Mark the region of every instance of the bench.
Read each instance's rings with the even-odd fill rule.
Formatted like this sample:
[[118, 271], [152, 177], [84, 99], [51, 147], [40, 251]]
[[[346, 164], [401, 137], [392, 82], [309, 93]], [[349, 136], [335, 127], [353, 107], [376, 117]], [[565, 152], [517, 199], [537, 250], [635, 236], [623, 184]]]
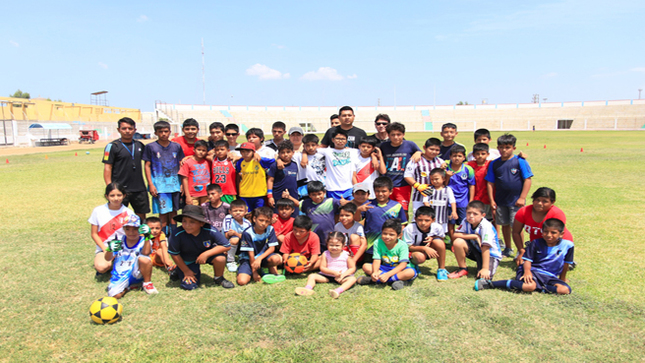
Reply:
[[68, 145], [69, 143], [68, 139], [66, 138], [41, 138], [40, 140], [36, 142], [36, 146], [49, 146], [64, 145]]

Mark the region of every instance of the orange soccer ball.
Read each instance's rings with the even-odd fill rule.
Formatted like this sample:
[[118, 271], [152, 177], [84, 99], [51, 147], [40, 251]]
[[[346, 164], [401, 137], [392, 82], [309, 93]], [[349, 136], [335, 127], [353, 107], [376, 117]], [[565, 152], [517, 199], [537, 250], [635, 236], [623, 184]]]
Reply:
[[284, 264], [285, 270], [291, 273], [298, 274], [303, 273], [304, 267], [308, 262], [307, 258], [303, 255], [299, 253], [291, 253], [287, 258]]

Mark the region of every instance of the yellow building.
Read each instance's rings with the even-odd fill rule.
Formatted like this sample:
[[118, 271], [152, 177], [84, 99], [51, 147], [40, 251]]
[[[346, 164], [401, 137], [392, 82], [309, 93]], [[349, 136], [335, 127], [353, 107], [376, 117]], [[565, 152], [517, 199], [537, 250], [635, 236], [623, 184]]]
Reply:
[[45, 99], [26, 99], [20, 98], [0, 97], [0, 119], [5, 120], [25, 121], [80, 122], [109, 122], [116, 123], [121, 118], [126, 117], [130, 117], [136, 122], [141, 121], [141, 111], [137, 109], [63, 102], [49, 101]]

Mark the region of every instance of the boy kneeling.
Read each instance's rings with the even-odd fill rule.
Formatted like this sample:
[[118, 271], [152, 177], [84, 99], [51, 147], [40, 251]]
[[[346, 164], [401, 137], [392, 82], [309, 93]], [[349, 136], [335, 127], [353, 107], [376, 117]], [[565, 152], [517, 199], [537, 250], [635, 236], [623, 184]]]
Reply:
[[142, 282], [144, 290], [149, 294], [157, 294], [158, 292], [153, 285], [151, 281], [152, 265], [149, 255], [151, 251], [150, 241], [139, 234], [140, 218], [136, 215], [130, 215], [125, 218], [123, 225], [125, 235], [122, 240], [113, 240], [108, 242], [108, 247], [104, 256], [106, 261], [110, 261], [114, 260], [110, 282], [108, 288], [108, 296], [114, 297], [118, 299], [122, 297], [129, 291], [139, 287]]
[[528, 244], [523, 257], [524, 263], [518, 268], [515, 280], [492, 281], [483, 279], [477, 280], [475, 284], [475, 290], [497, 288], [528, 292], [535, 291], [555, 293], [567, 295], [571, 293], [571, 288], [566, 282], [566, 273], [573, 262], [574, 248], [573, 242], [561, 239], [564, 233], [564, 224], [560, 219], [550, 218], [543, 223], [543, 237], [535, 240]]
[[209, 264], [213, 266], [214, 272], [214, 283], [225, 288], [233, 288], [234, 284], [223, 277], [227, 253], [231, 246], [229, 242], [222, 233], [208, 225], [201, 207], [192, 205], [185, 205], [182, 214], [174, 217], [175, 221], [183, 223], [171, 236], [170, 241], [169, 251], [179, 270], [178, 275], [181, 282], [180, 287], [186, 290], [192, 290], [198, 287], [201, 275], [200, 264]]
[[409, 261], [409, 252], [408, 245], [399, 239], [402, 229], [402, 225], [399, 219], [387, 219], [382, 226], [381, 236], [375, 243], [373, 247], [373, 264], [363, 264], [363, 269], [368, 276], [362, 276], [357, 280], [360, 285], [375, 283], [381, 284], [386, 283], [392, 283], [392, 290], [399, 290], [408, 285], [417, 277], [417, 273], [416, 266]]

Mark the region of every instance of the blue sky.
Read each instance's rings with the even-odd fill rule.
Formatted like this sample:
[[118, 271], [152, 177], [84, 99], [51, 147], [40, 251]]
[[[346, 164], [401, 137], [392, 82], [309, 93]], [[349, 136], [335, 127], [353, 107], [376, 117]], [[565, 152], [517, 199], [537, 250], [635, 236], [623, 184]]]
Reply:
[[530, 102], [535, 92], [549, 101], [597, 100], [638, 98], [638, 88], [645, 88], [645, 2], [617, 0], [609, 2], [568, 0], [545, 2], [491, 1], [456, 1], [447, 2], [325, 1], [194, 1], [188, 4], [168, 1], [103, 1], [33, 1], [5, 11], [0, 27], [0, 70], [0, 94], [6, 96], [18, 89], [37, 96], [89, 104], [89, 93], [107, 89], [110, 105], [153, 110], [155, 99], [170, 103], [203, 104], [201, 38], [205, 42], [206, 103], [221, 105], [377, 105], [404, 105], [453, 104], [460, 101], [498, 103]]

